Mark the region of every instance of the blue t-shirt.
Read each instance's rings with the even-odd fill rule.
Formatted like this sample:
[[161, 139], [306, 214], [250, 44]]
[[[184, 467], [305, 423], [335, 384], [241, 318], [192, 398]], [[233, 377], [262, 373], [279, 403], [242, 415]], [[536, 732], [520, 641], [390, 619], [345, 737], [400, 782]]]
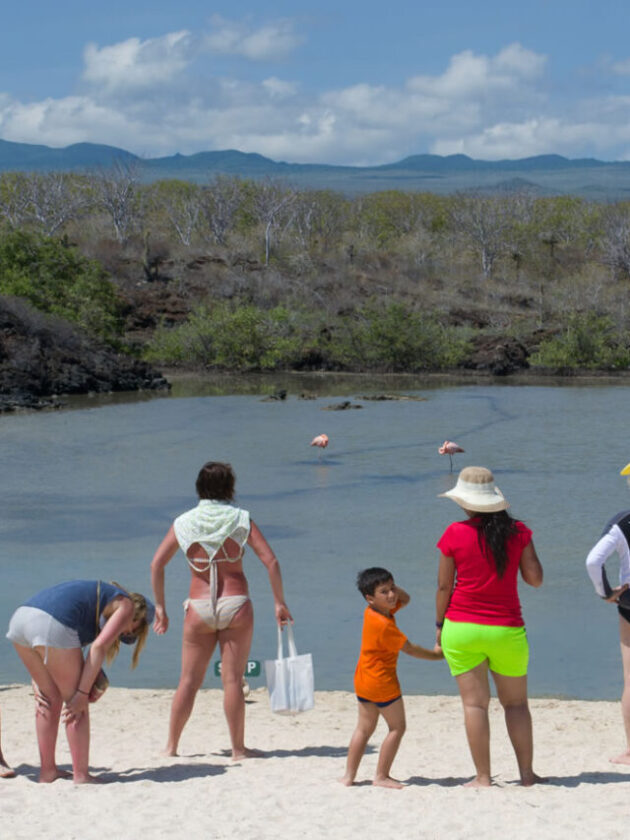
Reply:
[[[99, 631], [96, 622], [97, 592], [99, 581], [89, 580], [75, 580], [59, 584], [41, 591], [28, 600], [24, 605], [38, 608], [52, 616], [65, 626], [77, 631], [81, 645], [84, 646], [94, 641]], [[118, 595], [128, 596], [125, 591], [114, 585], [100, 581], [99, 616], [103, 613], [104, 608]]]

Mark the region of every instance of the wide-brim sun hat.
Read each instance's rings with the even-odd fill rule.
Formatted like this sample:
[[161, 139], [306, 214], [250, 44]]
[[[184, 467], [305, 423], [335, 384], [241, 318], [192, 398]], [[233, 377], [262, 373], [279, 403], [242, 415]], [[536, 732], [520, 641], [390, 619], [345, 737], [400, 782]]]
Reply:
[[470, 512], [490, 513], [505, 510], [509, 507], [509, 504], [495, 483], [493, 474], [489, 469], [482, 467], [470, 466], [464, 468], [459, 474], [455, 487], [438, 496], [451, 499], [462, 508]]

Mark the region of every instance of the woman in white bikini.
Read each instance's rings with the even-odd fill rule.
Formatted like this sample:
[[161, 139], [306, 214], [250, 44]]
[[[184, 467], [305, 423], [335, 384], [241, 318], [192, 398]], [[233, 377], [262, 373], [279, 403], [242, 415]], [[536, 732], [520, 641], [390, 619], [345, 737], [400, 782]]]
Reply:
[[232, 759], [237, 760], [259, 754], [246, 748], [244, 739], [245, 707], [242, 683], [253, 634], [253, 610], [243, 569], [242, 560], [246, 543], [253, 549], [267, 569], [274, 599], [276, 620], [281, 626], [293, 620], [284, 599], [279, 562], [264, 537], [247, 512], [233, 505], [235, 478], [231, 465], [218, 462], [208, 462], [201, 468], [196, 483], [199, 504], [176, 519], [154, 555], [151, 570], [156, 612], [154, 629], [157, 634], [166, 633], [169, 623], [165, 602], [165, 567], [180, 547], [184, 553], [191, 570], [189, 597], [184, 603], [185, 610], [180, 681], [172, 702], [166, 755], [176, 755], [180, 736], [192, 711], [196, 694], [203, 682], [210, 659], [218, 641], [221, 653], [221, 673], [224, 691], [224, 708], [232, 745]]

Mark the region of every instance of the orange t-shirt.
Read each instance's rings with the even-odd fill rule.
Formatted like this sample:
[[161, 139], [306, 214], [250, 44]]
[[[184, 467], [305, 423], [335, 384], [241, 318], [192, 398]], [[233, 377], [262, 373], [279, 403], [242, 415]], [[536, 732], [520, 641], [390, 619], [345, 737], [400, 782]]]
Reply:
[[373, 702], [386, 702], [400, 696], [401, 690], [396, 671], [398, 655], [407, 640], [406, 636], [399, 630], [393, 617], [381, 614], [368, 606], [364, 614], [361, 648], [354, 679], [355, 692], [358, 696]]

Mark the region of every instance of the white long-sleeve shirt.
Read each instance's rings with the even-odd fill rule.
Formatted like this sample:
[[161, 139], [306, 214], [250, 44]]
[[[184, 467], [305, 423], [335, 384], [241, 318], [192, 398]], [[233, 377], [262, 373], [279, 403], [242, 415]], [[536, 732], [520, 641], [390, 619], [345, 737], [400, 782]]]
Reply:
[[606, 575], [605, 564], [609, 557], [616, 552], [619, 557], [619, 585], [630, 584], [630, 511], [626, 510], [613, 517], [607, 525], [602, 536], [589, 553], [586, 560], [587, 571], [597, 593], [604, 598], [609, 596], [611, 589]]

